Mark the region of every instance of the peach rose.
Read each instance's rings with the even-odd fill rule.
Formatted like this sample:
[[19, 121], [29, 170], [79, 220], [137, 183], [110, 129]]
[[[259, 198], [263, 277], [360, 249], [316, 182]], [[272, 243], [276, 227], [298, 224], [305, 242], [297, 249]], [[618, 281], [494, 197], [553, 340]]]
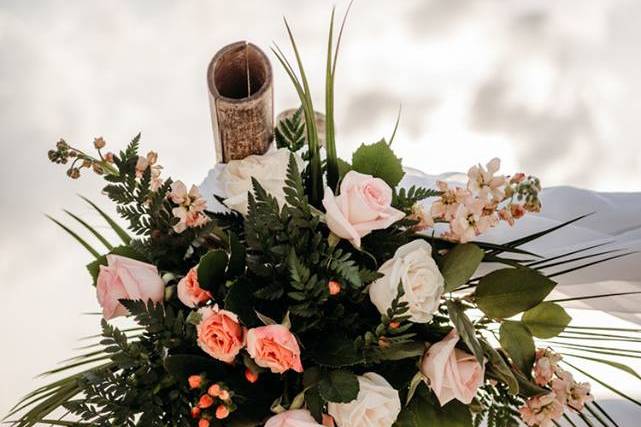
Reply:
[[272, 373], [282, 373], [292, 368], [295, 372], [302, 372], [303, 369], [300, 358], [300, 349], [297, 341], [295, 337], [285, 326], [275, 324], [254, 328], [249, 330], [247, 336], [247, 350], [258, 366], [271, 369]]
[[180, 280], [177, 286], [178, 299], [185, 305], [191, 308], [194, 308], [212, 299], [211, 293], [201, 288], [198, 281], [197, 268], [196, 266], [189, 271], [187, 275]]
[[103, 317], [107, 320], [128, 314], [128, 310], [118, 301], [122, 299], [150, 301], [158, 303], [163, 301], [165, 285], [155, 266], [147, 263], [117, 255], [107, 255], [107, 266], [101, 265], [97, 281], [97, 299], [103, 310]]
[[217, 305], [210, 307], [203, 307], [198, 312], [203, 316], [197, 327], [197, 339], [199, 347], [215, 359], [228, 363], [232, 363], [245, 344], [246, 333], [246, 329], [241, 326], [236, 315], [229, 311], [219, 309]]
[[289, 410], [273, 416], [267, 420], [264, 427], [322, 427], [323, 425], [316, 422], [316, 421], [308, 410], [304, 409], [297, 409], [295, 410]]
[[374, 230], [386, 228], [404, 217], [404, 213], [391, 207], [392, 197], [392, 190], [382, 179], [359, 173], [351, 170], [344, 177], [340, 187], [340, 195], [335, 196], [330, 188], [326, 188], [323, 202], [326, 212], [326, 222], [331, 231], [338, 236], [344, 239], [350, 240], [355, 247], [360, 247], [361, 238]]
[[478, 389], [484, 381], [484, 366], [480, 365], [474, 356], [454, 347], [460, 339], [454, 328], [443, 340], [432, 345], [426, 352], [421, 363], [421, 372], [428, 380], [442, 407], [451, 400], [456, 399], [466, 404], [470, 404]]

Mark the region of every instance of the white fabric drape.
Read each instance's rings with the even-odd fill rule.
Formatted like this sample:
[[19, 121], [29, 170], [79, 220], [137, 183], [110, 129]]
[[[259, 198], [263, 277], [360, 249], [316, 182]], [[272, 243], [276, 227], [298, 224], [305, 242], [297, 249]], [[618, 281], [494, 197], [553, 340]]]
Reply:
[[[536, 215], [527, 215], [512, 226], [503, 223], [480, 237], [480, 241], [503, 243], [552, 227], [579, 216], [592, 213], [587, 217], [521, 247], [526, 250], [547, 258], [590, 246], [602, 245], [577, 256], [612, 250], [610, 254], [553, 268], [547, 271], [559, 271], [606, 257], [631, 252], [631, 254], [553, 278], [560, 283], [555, 292], [559, 297], [575, 297], [611, 293], [641, 291], [641, 193], [604, 193], [564, 186], [545, 188], [541, 195], [543, 207], [542, 212]], [[626, 295], [564, 303], [566, 307], [585, 308], [601, 310], [641, 324], [641, 295]], [[408, 168], [401, 184], [405, 188], [415, 185], [434, 189], [436, 180], [441, 179], [452, 182], [464, 180], [465, 176], [457, 174], [430, 175]], [[226, 209], [214, 199], [213, 194], [224, 196], [218, 177], [223, 165], [217, 165], [208, 175], [199, 188], [212, 210]], [[425, 206], [432, 202], [426, 199]]]

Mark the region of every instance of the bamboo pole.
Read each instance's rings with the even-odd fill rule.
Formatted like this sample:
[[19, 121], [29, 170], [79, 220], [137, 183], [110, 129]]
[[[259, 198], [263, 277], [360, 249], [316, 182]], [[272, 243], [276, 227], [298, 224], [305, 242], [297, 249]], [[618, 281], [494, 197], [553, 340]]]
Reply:
[[242, 159], [253, 154], [264, 154], [268, 149], [273, 137], [273, 77], [271, 65], [266, 55], [254, 44], [241, 41], [226, 46], [216, 53], [209, 65], [207, 75], [211, 116], [217, 161], [225, 163], [231, 160]]

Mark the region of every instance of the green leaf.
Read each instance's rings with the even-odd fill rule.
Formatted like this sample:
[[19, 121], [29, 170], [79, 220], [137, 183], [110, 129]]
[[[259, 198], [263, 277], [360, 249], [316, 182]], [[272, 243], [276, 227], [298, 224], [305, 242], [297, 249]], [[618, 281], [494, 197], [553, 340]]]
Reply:
[[463, 341], [475, 356], [478, 362], [482, 365], [484, 365], [484, 355], [483, 350], [475, 332], [474, 326], [465, 313], [462, 305], [458, 302], [448, 300], [446, 303], [449, 315], [458, 333], [461, 337]]
[[476, 302], [479, 308], [490, 317], [495, 319], [508, 318], [538, 305], [555, 287], [556, 283], [548, 278], [532, 270], [507, 268], [494, 271], [481, 278], [475, 293]]
[[212, 290], [215, 285], [223, 283], [225, 279], [225, 272], [228, 260], [227, 254], [223, 250], [218, 249], [207, 252], [208, 253], [201, 257], [197, 270], [198, 274], [198, 281], [202, 289], [207, 290]]
[[357, 398], [359, 390], [359, 383], [356, 375], [350, 371], [344, 370], [334, 370], [323, 376], [318, 384], [318, 389], [321, 397], [326, 401], [340, 403], [348, 403]]
[[225, 298], [224, 303], [225, 309], [234, 313], [235, 313], [244, 324], [249, 327], [261, 326], [262, 324], [258, 319], [254, 307], [254, 299], [253, 295], [256, 289], [254, 285], [251, 281], [241, 278], [236, 281], [229, 289]]
[[441, 406], [433, 394], [429, 392], [426, 385], [422, 383], [408, 406], [402, 410], [394, 426], [395, 427], [424, 427], [428, 426], [443, 427], [472, 427], [472, 418], [468, 406], [456, 400], [452, 400], [444, 406]]
[[322, 413], [323, 407], [325, 403], [318, 390], [316, 386], [309, 389], [305, 392], [305, 400], [308, 408], [310, 412], [317, 422], [322, 422]]
[[449, 292], [453, 291], [468, 281], [477, 269], [486, 253], [476, 245], [471, 243], [457, 245], [442, 258], [439, 263], [440, 270], [445, 280], [445, 292]]
[[352, 159], [352, 169], [358, 172], [374, 176], [382, 179], [392, 188], [396, 187], [404, 176], [401, 161], [394, 153], [385, 141], [386, 140], [382, 140], [374, 144], [368, 145], [362, 144], [354, 153]]
[[507, 385], [511, 393], [515, 395], [519, 394], [519, 385], [517, 380], [501, 354], [495, 349], [484, 339], [479, 339], [480, 342], [489, 363], [491, 372], [502, 382]]
[[394, 345], [389, 348], [381, 350], [377, 357], [381, 360], [399, 360], [418, 357], [423, 355], [425, 352], [425, 344], [421, 342], [409, 342], [407, 343]]
[[246, 251], [244, 245], [240, 241], [237, 235], [233, 232], [229, 232], [229, 240], [230, 254], [227, 272], [229, 276], [234, 277], [239, 275], [243, 273], [245, 269], [245, 263]]
[[325, 339], [319, 339], [316, 347], [310, 352], [312, 359], [321, 366], [336, 367], [334, 368], [352, 366], [363, 363], [365, 359], [363, 354], [357, 350], [351, 339], [337, 335], [329, 336]]
[[555, 337], [565, 330], [565, 327], [570, 323], [571, 318], [561, 306], [552, 302], [543, 302], [525, 312], [522, 318], [523, 323], [526, 325], [533, 335], [539, 338], [546, 339]]
[[510, 356], [514, 364], [524, 373], [526, 377], [530, 377], [535, 358], [535, 347], [533, 338], [527, 327], [520, 322], [516, 321], [504, 321], [500, 328], [500, 343], [502, 347]]

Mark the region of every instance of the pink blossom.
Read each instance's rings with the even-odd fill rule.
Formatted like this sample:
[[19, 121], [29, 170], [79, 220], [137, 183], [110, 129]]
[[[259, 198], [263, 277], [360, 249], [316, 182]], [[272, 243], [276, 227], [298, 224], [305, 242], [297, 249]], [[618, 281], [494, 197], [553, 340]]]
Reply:
[[558, 364], [561, 360], [561, 356], [549, 349], [538, 349], [536, 353], [536, 360], [534, 366], [534, 378], [537, 385], [544, 386], [548, 385], [553, 378], [558, 369]]
[[528, 399], [523, 406], [519, 409], [522, 419], [528, 426], [547, 427], [553, 427], [554, 425], [553, 421], [559, 419], [563, 414], [563, 406], [557, 399], [557, 397], [554, 392], [536, 396]]
[[468, 174], [469, 179], [468, 184], [468, 189], [474, 194], [479, 196], [484, 199], [488, 199], [499, 201], [503, 200], [504, 196], [504, 188], [506, 181], [505, 176], [495, 176], [495, 173], [500, 169], [500, 159], [495, 158], [488, 162], [485, 169], [480, 164], [469, 169]]
[[282, 373], [290, 369], [301, 373], [303, 369], [300, 358], [300, 349], [297, 341], [294, 335], [283, 325], [274, 324], [255, 328], [249, 330], [247, 336], [247, 350], [258, 366], [271, 369], [272, 373]]
[[577, 411], [582, 411], [586, 403], [592, 401], [594, 397], [590, 394], [591, 388], [590, 383], [580, 383], [575, 381], [571, 373], [560, 369], [557, 373], [557, 377], [551, 383], [552, 388], [556, 394], [559, 401], [576, 410]]
[[454, 218], [461, 203], [465, 200], [470, 197], [471, 194], [466, 189], [459, 187], [450, 188], [446, 182], [442, 181], [438, 181], [436, 183], [438, 190], [442, 192], [440, 199], [434, 202], [431, 207], [431, 216], [434, 218], [444, 219], [446, 221], [450, 221]]
[[374, 230], [384, 229], [403, 218], [406, 214], [391, 207], [392, 197], [392, 189], [381, 179], [353, 171], [349, 171], [344, 177], [340, 187], [340, 195], [335, 196], [330, 188], [326, 188], [323, 202], [326, 212], [326, 221], [329, 228], [338, 237], [349, 240], [356, 247], [360, 247], [361, 238]]
[[171, 190], [169, 197], [171, 201], [179, 206], [173, 208], [172, 213], [180, 221], [174, 227], [175, 232], [180, 233], [189, 228], [202, 226], [210, 220], [208, 216], [204, 214], [206, 207], [206, 202], [195, 185], [192, 186], [188, 193], [185, 184], [180, 181], [177, 181], [171, 184]]

